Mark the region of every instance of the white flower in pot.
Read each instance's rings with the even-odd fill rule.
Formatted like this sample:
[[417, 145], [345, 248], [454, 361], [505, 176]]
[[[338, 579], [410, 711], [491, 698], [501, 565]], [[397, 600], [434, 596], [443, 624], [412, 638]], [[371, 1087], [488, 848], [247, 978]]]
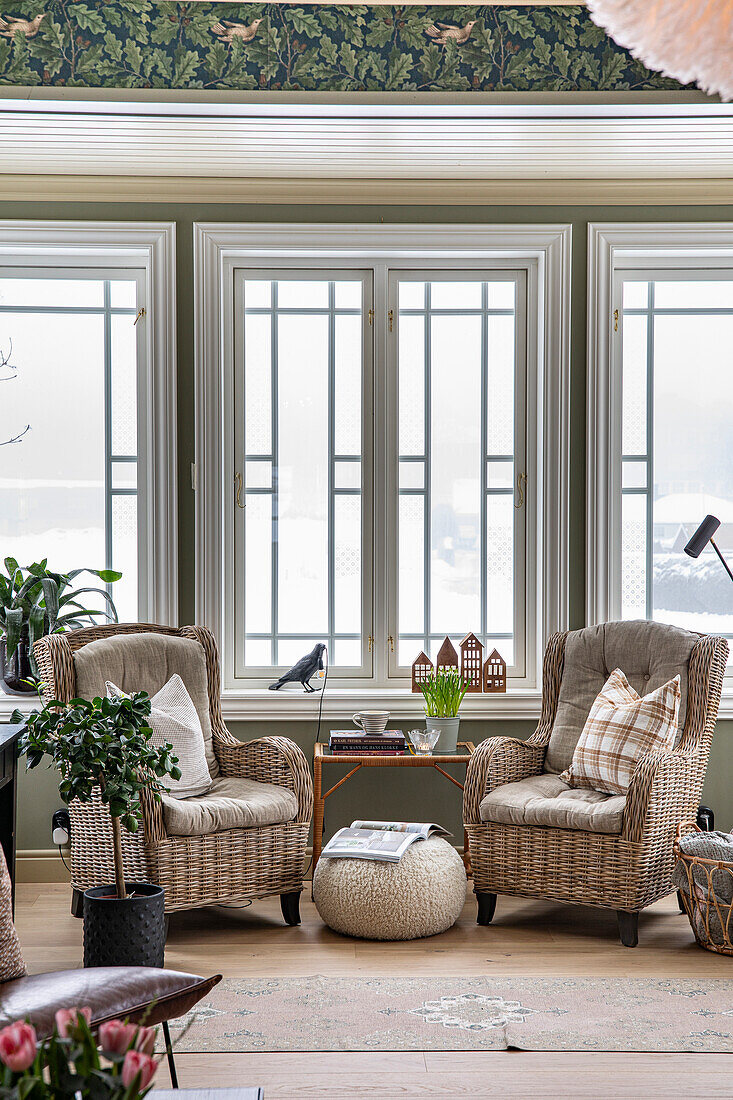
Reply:
[[456, 751], [460, 718], [458, 712], [468, 686], [456, 669], [438, 667], [421, 686], [425, 704], [426, 726], [428, 730], [439, 730], [440, 734], [436, 747], [437, 751]]

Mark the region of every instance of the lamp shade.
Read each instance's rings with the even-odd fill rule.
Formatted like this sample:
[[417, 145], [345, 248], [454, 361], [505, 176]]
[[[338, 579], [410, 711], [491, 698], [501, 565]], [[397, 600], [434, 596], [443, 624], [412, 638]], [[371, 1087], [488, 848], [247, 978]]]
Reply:
[[592, 21], [607, 32], [617, 44], [627, 49], [650, 69], [661, 72], [685, 84], [694, 82], [705, 92], [718, 94], [726, 101], [733, 98], [733, 3], [729, 0], [587, 0]]
[[684, 548], [684, 552], [692, 558], [698, 558], [701, 553], [720, 526], [720, 520], [711, 515], [707, 515], [697, 529]]

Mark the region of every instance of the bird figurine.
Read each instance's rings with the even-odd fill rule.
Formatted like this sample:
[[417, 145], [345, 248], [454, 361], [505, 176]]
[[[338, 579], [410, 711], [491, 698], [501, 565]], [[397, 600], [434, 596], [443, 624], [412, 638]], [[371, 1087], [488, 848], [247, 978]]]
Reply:
[[8, 15], [4, 16], [0, 16], [0, 35], [9, 38], [13, 38], [17, 32], [21, 33], [27, 38], [32, 38], [36, 36], [40, 28], [41, 23], [46, 16], [46, 13], [41, 13], [36, 15], [33, 19], [21, 19]]
[[445, 46], [450, 41], [454, 41], [458, 45], [464, 44], [470, 36], [473, 28], [478, 21], [474, 20], [468, 22], [462, 27], [455, 25], [442, 23], [430, 24], [426, 29], [425, 33], [431, 38], [434, 43]]
[[287, 683], [301, 683], [306, 692], [315, 692], [315, 689], [310, 686], [309, 682], [317, 670], [324, 670], [323, 654], [326, 649], [325, 643], [317, 643], [310, 653], [298, 660], [290, 670], [281, 676], [279, 680], [269, 686], [269, 690], [278, 690]]
[[222, 20], [211, 27], [212, 33], [222, 42], [224, 42], [231, 46], [234, 40], [237, 39], [244, 43], [248, 43], [253, 40], [263, 19], [259, 18], [247, 25], [226, 20]]

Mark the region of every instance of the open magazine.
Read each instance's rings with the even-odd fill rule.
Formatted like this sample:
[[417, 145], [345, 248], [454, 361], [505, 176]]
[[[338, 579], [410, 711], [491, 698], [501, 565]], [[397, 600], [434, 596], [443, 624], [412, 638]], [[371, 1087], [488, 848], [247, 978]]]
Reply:
[[359, 858], [393, 862], [398, 862], [406, 850], [416, 841], [425, 840], [433, 836], [448, 836], [453, 834], [434, 823], [364, 821], [357, 820], [348, 828], [343, 828], [336, 833], [323, 849], [321, 855], [329, 857], [337, 857]]

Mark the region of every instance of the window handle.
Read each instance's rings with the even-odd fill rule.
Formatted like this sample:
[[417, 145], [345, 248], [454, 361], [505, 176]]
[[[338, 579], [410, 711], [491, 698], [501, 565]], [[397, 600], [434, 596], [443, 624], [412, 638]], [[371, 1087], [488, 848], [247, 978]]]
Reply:
[[133, 323], [133, 326], [136, 326], [139, 320], [145, 316], [146, 316], [146, 311], [145, 307], [141, 307], [138, 312]]
[[389, 635], [387, 639], [387, 640], [390, 650], [391, 653], [394, 653], [395, 649], [394, 644], [394, 639], [392, 635]]
[[368, 652], [371, 653], [373, 649], [374, 641], [374, 637], [370, 634], [367, 639], [368, 645]]
[[237, 472], [234, 474], [235, 492], [235, 505], [241, 509], [243, 509], [247, 506], [242, 502], [243, 485], [241, 473]]
[[524, 506], [525, 500], [525, 488], [527, 480], [527, 474], [521, 471], [517, 478], [517, 499], [514, 505], [515, 509], [519, 510]]

